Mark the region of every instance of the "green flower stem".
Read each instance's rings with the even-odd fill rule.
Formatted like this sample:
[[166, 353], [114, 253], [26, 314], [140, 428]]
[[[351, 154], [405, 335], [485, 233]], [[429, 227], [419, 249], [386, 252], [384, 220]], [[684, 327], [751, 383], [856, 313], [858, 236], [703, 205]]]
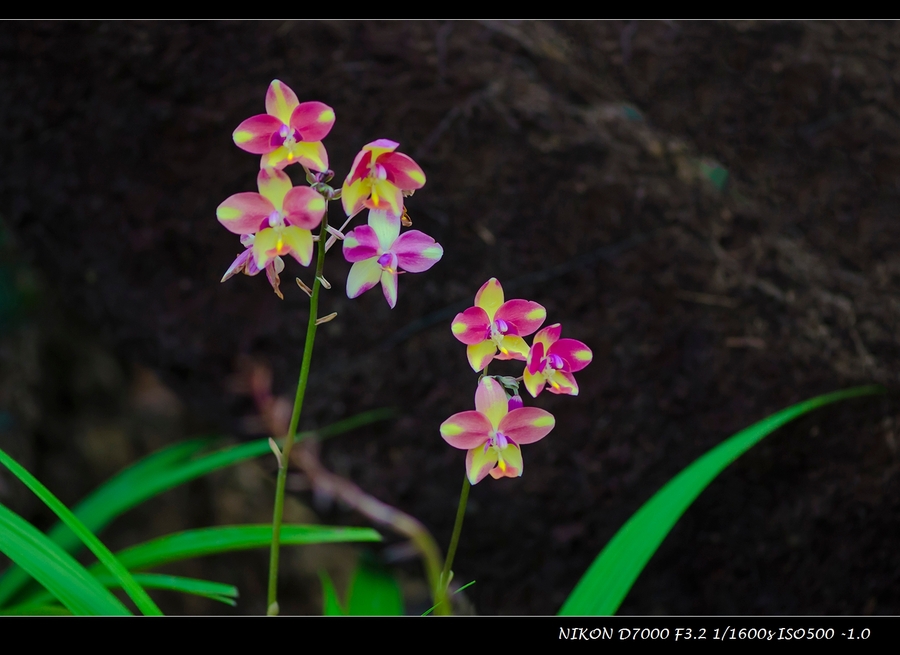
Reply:
[[279, 613], [277, 599], [280, 535], [283, 516], [287, 466], [294, 443], [308, 380], [314, 341], [317, 326], [319, 293], [323, 274], [328, 217], [326, 212], [319, 235], [316, 266], [316, 274], [310, 299], [309, 317], [300, 373], [290, 424], [286, 435], [278, 472], [273, 518], [267, 601], [267, 614], [275, 616]]
[[[445, 592], [449, 589], [451, 570], [455, 556], [463, 524], [471, 484], [469, 481], [467, 472], [464, 477], [458, 508], [453, 531], [441, 575], [441, 585]], [[488, 365], [479, 373], [478, 383], [488, 374]]]
[[441, 584], [445, 590], [449, 588], [451, 569], [457, 548], [460, 536], [464, 518], [471, 484], [467, 475], [464, 475], [464, 479], [454, 527], [447, 555], [441, 575]]

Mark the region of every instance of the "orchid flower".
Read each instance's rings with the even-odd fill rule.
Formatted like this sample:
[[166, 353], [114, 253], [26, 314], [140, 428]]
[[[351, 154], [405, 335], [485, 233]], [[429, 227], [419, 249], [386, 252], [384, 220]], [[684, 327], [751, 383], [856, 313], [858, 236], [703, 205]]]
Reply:
[[394, 151], [399, 143], [385, 139], [379, 139], [363, 147], [354, 160], [351, 170], [342, 187], [342, 200], [344, 209], [348, 216], [353, 216], [365, 207], [374, 210], [384, 211], [399, 218], [403, 212], [403, 196], [423, 186], [425, 182], [425, 175], [419, 166], [408, 156]]
[[578, 395], [579, 390], [573, 373], [586, 367], [592, 360], [592, 352], [584, 343], [573, 339], [560, 339], [562, 325], [556, 324], [540, 330], [535, 336], [524, 373], [524, 384], [533, 397], [539, 395], [547, 383], [551, 393], [559, 394]]
[[289, 178], [283, 171], [272, 168], [264, 168], [258, 174], [259, 193], [246, 192], [232, 195], [217, 207], [217, 219], [231, 232], [241, 235], [255, 235], [252, 245], [253, 258], [257, 268], [263, 269], [278, 256], [289, 254], [304, 266], [308, 266], [312, 259], [313, 245], [311, 230], [320, 224], [326, 210], [326, 202], [320, 194], [309, 187], [293, 187]]
[[445, 441], [453, 447], [467, 450], [466, 465], [468, 479], [474, 486], [489, 473], [495, 480], [504, 477], [517, 477], [522, 475], [523, 463], [520, 446], [538, 441], [546, 436], [554, 427], [556, 419], [548, 412], [542, 409], [521, 407], [521, 398], [515, 397], [508, 400], [506, 393], [498, 382], [491, 377], [483, 377], [479, 383], [475, 395], [475, 409], [455, 414], [441, 424], [440, 432]]
[[417, 230], [410, 230], [399, 236], [401, 222], [400, 217], [383, 211], [370, 210], [367, 225], [357, 227], [346, 235], [343, 242], [343, 251], [346, 261], [353, 263], [347, 279], [347, 294], [349, 298], [355, 298], [374, 286], [380, 281], [385, 298], [392, 309], [397, 303], [397, 280], [401, 267], [405, 272], [418, 273], [428, 270], [442, 257], [443, 249], [434, 239]]
[[335, 122], [335, 115], [332, 108], [320, 102], [309, 102], [299, 103], [297, 96], [287, 85], [276, 79], [271, 82], [266, 94], [265, 104], [267, 113], [254, 116], [242, 122], [233, 133], [234, 142], [240, 148], [250, 153], [262, 155], [260, 168], [272, 167], [282, 169], [289, 164], [298, 163], [317, 171], [326, 171], [328, 167], [327, 153], [321, 141], [329, 132]]
[[535, 302], [517, 299], [504, 302], [504, 295], [502, 287], [496, 278], [491, 278], [477, 292], [474, 306], [457, 315], [451, 325], [451, 331], [458, 340], [467, 345], [467, 358], [474, 371], [481, 371], [494, 358], [505, 360], [513, 359], [525, 361], [529, 352], [529, 347], [522, 337], [530, 334], [537, 330], [546, 318], [546, 308]]
[[[255, 239], [255, 235], [241, 235], [241, 243], [247, 248], [234, 261], [223, 276], [221, 283], [240, 272], [251, 277], [257, 275], [261, 269], [257, 267], [255, 259], [252, 255], [252, 247]], [[268, 280], [272, 286], [275, 293], [279, 298], [283, 299], [283, 295], [280, 289], [280, 279], [279, 274], [284, 270], [284, 261], [279, 255], [266, 264], [265, 269]]]

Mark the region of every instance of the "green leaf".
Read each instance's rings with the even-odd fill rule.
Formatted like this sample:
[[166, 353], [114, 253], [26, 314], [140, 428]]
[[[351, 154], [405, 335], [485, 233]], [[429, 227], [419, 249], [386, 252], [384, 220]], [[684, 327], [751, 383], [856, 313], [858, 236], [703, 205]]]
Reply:
[[27, 521], [0, 503], [0, 550], [40, 583], [70, 611], [77, 615], [130, 615], [129, 610], [105, 588], [80, 564]]
[[[98, 488], [72, 509], [73, 513], [93, 532], [98, 533], [119, 515], [153, 497], [189, 481], [218, 470], [270, 453], [268, 438], [225, 448], [210, 454], [192, 459], [198, 452], [210, 445], [213, 439], [205, 438], [176, 444], [143, 459], [119, 473]], [[317, 430], [297, 433], [297, 441], [313, 436], [323, 439], [381, 420], [386, 420], [394, 415], [394, 409], [382, 408], [361, 413]], [[10, 600], [29, 580], [28, 574], [13, 566], [0, 577], [0, 606]], [[74, 552], [80, 544], [79, 539], [63, 524], [57, 524], [48, 535], [68, 552]]]
[[32, 606], [18, 606], [6, 609], [0, 609], [0, 616], [8, 615], [13, 616], [60, 616], [67, 615], [71, 616], [72, 612], [65, 608], [59, 605], [50, 605]]
[[[145, 569], [176, 561], [202, 556], [239, 550], [269, 547], [272, 536], [272, 525], [265, 524], [216, 527], [185, 531], [161, 537], [120, 551], [117, 556], [124, 566], [131, 570]], [[336, 527], [313, 525], [282, 525], [281, 544], [286, 545], [299, 545], [348, 542], [381, 542], [381, 535], [371, 528], [349, 527]], [[97, 570], [96, 564], [90, 571]]]
[[[222, 583], [171, 575], [151, 573], [135, 573], [132, 577], [145, 588], [160, 589], [191, 594], [209, 598], [234, 606], [234, 600], [239, 594], [235, 586]], [[44, 592], [31, 597], [25, 603], [0, 611], [0, 613], [25, 614], [36, 612], [45, 607], [49, 607], [53, 597]], [[105, 587], [115, 587], [120, 586], [117, 579], [109, 574], [101, 573], [96, 575], [96, 579]]]
[[332, 580], [325, 569], [320, 569], [318, 573], [322, 585], [323, 593], [323, 616], [344, 616], [348, 614], [343, 607], [338, 596]]
[[39, 481], [0, 448], [0, 462], [5, 466], [17, 477], [69, 527], [119, 582], [125, 591], [144, 615], [162, 615], [162, 613], [143, 588], [132, 578], [130, 574], [105, 545], [53, 494]]
[[737, 433], [693, 462], [665, 485], [632, 516], [610, 541], [588, 569], [561, 608], [559, 615], [614, 615], [642, 570], [680, 517], [703, 490], [731, 463], [766, 436], [783, 425], [813, 410], [828, 404], [855, 397], [884, 393], [881, 386], [862, 386], [819, 396], [784, 409]]
[[[182, 462], [210, 444], [211, 439], [196, 439], [174, 445], [150, 455], [122, 471], [102, 485], [72, 509], [73, 513], [92, 531], [98, 532], [118, 515], [145, 499], [140, 492], [151, 478]], [[18, 567], [11, 567], [0, 578], [0, 606], [12, 598], [30, 579], [27, 573]], [[82, 543], [77, 536], [62, 523], [58, 523], [47, 535], [66, 552], [74, 552]]]
[[399, 616], [404, 614], [404, 606], [402, 592], [396, 580], [391, 572], [377, 562], [374, 557], [367, 552], [363, 552], [359, 559], [348, 593], [348, 614], [352, 616]]

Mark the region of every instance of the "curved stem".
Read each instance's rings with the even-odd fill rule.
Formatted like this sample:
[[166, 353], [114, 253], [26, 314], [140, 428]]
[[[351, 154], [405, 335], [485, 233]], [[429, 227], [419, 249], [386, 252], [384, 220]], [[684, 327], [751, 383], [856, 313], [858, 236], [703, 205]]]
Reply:
[[328, 217], [326, 212], [323, 220], [317, 247], [316, 275], [313, 285], [310, 301], [309, 317], [300, 373], [290, 424], [286, 435], [278, 472], [275, 501], [273, 513], [272, 536], [267, 601], [267, 615], [277, 615], [279, 611], [277, 600], [277, 589], [279, 558], [280, 534], [283, 516], [287, 465], [295, 439], [307, 385], [317, 324], [319, 295], [324, 266], [325, 248], [325, 239], [321, 237], [326, 234]]

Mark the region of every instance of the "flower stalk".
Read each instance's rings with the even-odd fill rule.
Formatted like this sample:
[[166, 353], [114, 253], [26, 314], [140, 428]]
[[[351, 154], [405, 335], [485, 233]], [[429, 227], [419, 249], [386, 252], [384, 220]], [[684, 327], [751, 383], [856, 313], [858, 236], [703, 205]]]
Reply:
[[316, 264], [316, 273], [310, 297], [309, 317], [299, 379], [289, 427], [286, 435], [277, 477], [275, 501], [273, 513], [273, 528], [271, 545], [267, 600], [267, 615], [273, 616], [278, 614], [277, 589], [280, 547], [280, 535], [283, 516], [287, 468], [286, 464], [290, 461], [290, 454], [294, 444], [308, 381], [313, 347], [318, 320], [318, 303], [323, 273], [326, 241], [322, 236], [326, 233], [328, 217], [326, 212], [322, 220], [322, 227], [317, 245]]

